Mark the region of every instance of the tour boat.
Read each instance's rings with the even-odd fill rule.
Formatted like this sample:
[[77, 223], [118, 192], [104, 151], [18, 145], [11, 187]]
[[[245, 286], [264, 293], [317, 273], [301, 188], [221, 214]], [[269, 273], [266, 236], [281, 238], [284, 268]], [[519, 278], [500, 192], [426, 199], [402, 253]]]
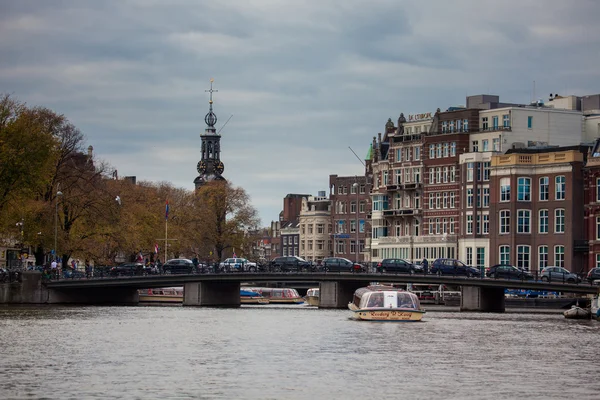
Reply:
[[296, 289], [290, 288], [278, 288], [256, 287], [250, 288], [245, 288], [245, 290], [252, 291], [260, 294], [265, 298], [269, 300], [269, 304], [300, 304], [304, 303], [304, 299], [300, 296]]
[[311, 288], [307, 290], [307, 293], [305, 297], [306, 303], [311, 306], [319, 306], [319, 288]]
[[269, 299], [267, 299], [258, 293], [253, 291], [248, 290], [240, 289], [240, 300], [241, 304], [267, 304], [269, 303]]
[[357, 289], [354, 294], [353, 301], [347, 306], [352, 312], [352, 317], [358, 320], [381, 321], [416, 322], [421, 320], [425, 311], [421, 308], [419, 300], [416, 294], [397, 288], [390, 286], [376, 285]]
[[589, 319], [591, 315], [591, 314], [590, 310], [589, 310], [579, 307], [579, 305], [573, 305], [570, 309], [563, 312], [564, 317], [568, 319]]
[[167, 303], [182, 303], [183, 299], [183, 287], [170, 287], [166, 288], [140, 289], [138, 292], [140, 302]]

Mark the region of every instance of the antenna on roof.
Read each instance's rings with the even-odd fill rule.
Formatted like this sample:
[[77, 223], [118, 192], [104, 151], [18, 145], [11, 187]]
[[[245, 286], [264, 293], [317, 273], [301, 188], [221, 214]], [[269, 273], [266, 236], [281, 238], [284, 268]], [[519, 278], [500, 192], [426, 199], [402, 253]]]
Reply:
[[218, 130], [217, 134], [219, 134], [224, 127], [226, 126], [229, 121], [233, 116], [233, 113], [219, 130]]
[[363, 166], [367, 167], [366, 166], [363, 160], [360, 159], [360, 158], [349, 145], [348, 147], [356, 157], [363, 165]]

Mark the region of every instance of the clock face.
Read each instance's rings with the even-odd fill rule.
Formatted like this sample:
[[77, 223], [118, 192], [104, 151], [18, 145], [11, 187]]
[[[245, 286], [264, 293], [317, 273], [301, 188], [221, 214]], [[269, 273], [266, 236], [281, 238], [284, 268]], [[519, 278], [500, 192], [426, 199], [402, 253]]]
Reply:
[[197, 167], [197, 171], [201, 174], [205, 173], [206, 169], [206, 165], [205, 161], [202, 161], [202, 160], [198, 162]]
[[215, 171], [220, 175], [222, 174], [224, 170], [224, 166], [223, 162], [219, 161], [218, 161], [215, 166]]

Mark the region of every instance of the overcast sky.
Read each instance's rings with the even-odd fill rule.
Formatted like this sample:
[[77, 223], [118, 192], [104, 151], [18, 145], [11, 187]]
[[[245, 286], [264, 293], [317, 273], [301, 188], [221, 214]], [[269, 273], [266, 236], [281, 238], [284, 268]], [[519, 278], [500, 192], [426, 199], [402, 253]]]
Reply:
[[0, 0], [0, 93], [9, 93], [31, 105], [42, 105], [64, 114], [81, 130], [97, 156], [117, 169], [120, 176], [135, 175], [140, 180], [165, 181], [192, 191], [200, 154], [200, 133], [204, 131], [210, 77], [215, 79], [214, 110], [218, 118], [217, 129], [233, 116], [222, 132], [221, 147], [226, 179], [247, 191], [265, 226], [277, 219], [287, 193], [315, 194], [327, 188], [329, 175], [363, 175], [363, 166], [348, 147], [353, 148], [363, 160], [373, 136], [382, 131], [388, 117], [396, 121], [400, 113], [420, 113], [465, 104], [465, 96], [484, 93], [497, 94], [506, 102], [529, 102], [532, 98], [534, 80], [537, 98], [547, 99], [549, 93], [582, 95], [600, 93], [600, 2], [592, 0], [446, 1], [281, 1], [117, 0], [113, 1], [59, 0]]

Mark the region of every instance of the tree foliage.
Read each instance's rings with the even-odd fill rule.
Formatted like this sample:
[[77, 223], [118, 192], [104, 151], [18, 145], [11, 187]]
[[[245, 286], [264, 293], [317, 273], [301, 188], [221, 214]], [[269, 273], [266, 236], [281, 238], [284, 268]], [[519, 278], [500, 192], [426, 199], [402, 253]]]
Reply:
[[[182, 256], [218, 260], [235, 250], [240, 255], [250, 256], [249, 244], [258, 224], [257, 212], [251, 205], [245, 191], [226, 182], [210, 182], [196, 192], [174, 187], [168, 182], [141, 182], [134, 184], [127, 180], [116, 180], [111, 166], [94, 158], [91, 149], [85, 149], [84, 135], [63, 116], [45, 108], [31, 108], [4, 94], [0, 99], [0, 238], [6, 242], [28, 244], [34, 248], [37, 263], [42, 263], [56, 244], [65, 265], [70, 257], [94, 261], [95, 264], [111, 264], [124, 259], [132, 259], [139, 251], [152, 258], [156, 243], [161, 248], [158, 257], [164, 258], [166, 227], [168, 232], [167, 258]], [[165, 204], [168, 199], [170, 207], [169, 219], [165, 220]]]

